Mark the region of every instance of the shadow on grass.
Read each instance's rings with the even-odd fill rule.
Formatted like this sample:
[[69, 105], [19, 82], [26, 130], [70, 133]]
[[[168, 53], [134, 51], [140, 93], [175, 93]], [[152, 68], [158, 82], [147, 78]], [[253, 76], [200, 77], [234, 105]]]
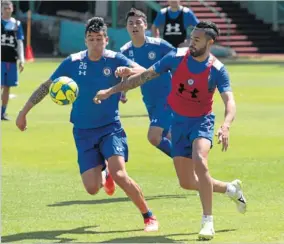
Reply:
[[[37, 241], [42, 240], [46, 240], [59, 243], [74, 242], [77, 240], [73, 239], [64, 237], [60, 237], [61, 235], [72, 234], [95, 234], [93, 235], [100, 234], [114, 234], [134, 232], [142, 232], [142, 229], [122, 230], [103, 231], [87, 230], [91, 228], [93, 229], [99, 226], [86, 226], [77, 228], [64, 230], [57, 230], [41, 231], [27, 232], [10, 235], [2, 236], [2, 243], [21, 241], [33, 240]], [[124, 238], [118, 238], [107, 240], [102, 243], [176, 243], [192, 241], [197, 241], [196, 237], [197, 238], [198, 233], [192, 233], [177, 234], [161, 235], [153, 235], [149, 234], [149, 236], [136, 236]], [[216, 233], [220, 233], [227, 232], [236, 231], [236, 229], [225, 229], [223, 230], [217, 230]], [[178, 240], [173, 240], [169, 237], [176, 237], [181, 236], [185, 238]], [[193, 236], [195, 234], [196, 238], [188, 239], [188, 236]]]
[[102, 242], [103, 243], [176, 243], [180, 241], [175, 241], [166, 237], [167, 236], [136, 236], [136, 237], [118, 238], [112, 239]]
[[[127, 202], [132, 201], [127, 197], [121, 197], [119, 198], [113, 198], [88, 200], [82, 200], [70, 201], [60, 202], [52, 204], [46, 205], [49, 207], [56, 207], [74, 205], [94, 204], [105, 204], [123, 202]], [[180, 195], [164, 195], [150, 196], [146, 197], [147, 202], [148, 201], [160, 199], [170, 199], [168, 198], [175, 199], [184, 199], [189, 196], [191, 195], [189, 194], [184, 194]], [[190, 194], [195, 196], [197, 195], [195, 194]]]
[[129, 230], [106, 231], [101, 231], [87, 230], [91, 228], [96, 228], [99, 226], [84, 226], [86, 227], [81, 227], [73, 229], [61, 230], [39, 231], [14, 234], [12, 235], [2, 236], [1, 240], [3, 243], [6, 242], [12, 242], [28, 240], [48, 240], [53, 242], [55, 241], [58, 243], [71, 242], [77, 240], [75, 239], [60, 237], [61, 235], [72, 234], [112, 234], [125, 233], [138, 231], [142, 231], [141, 229]]
[[[196, 232], [192, 232], [194, 233], [174, 234], [165, 235], [157, 236], [159, 235], [151, 236], [139, 236], [123, 238], [118, 238], [112, 239], [102, 242], [103, 243], [182, 243], [190, 241], [199, 241], [197, 238], [198, 233]], [[225, 229], [223, 230], [219, 230], [215, 232], [217, 233], [222, 233], [227, 232], [236, 231], [236, 229]], [[178, 236], [184, 236], [184, 238], [179, 240], [175, 240], [169, 238], [171, 237], [176, 237]], [[196, 238], [186, 238], [189, 236], [196, 236]], [[203, 242], [207, 242], [205, 241], [200, 241], [200, 243]]]

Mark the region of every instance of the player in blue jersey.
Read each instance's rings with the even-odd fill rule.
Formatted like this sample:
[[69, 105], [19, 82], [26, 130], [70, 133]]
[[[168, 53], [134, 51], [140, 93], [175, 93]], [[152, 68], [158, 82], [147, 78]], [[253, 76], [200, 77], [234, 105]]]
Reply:
[[2, 95], [1, 120], [9, 120], [9, 119], [6, 113], [6, 109], [8, 104], [10, 92], [10, 88], [18, 85], [17, 60], [19, 60], [19, 71], [22, 72], [24, 68], [24, 47], [23, 43], [24, 37], [22, 26], [20, 21], [15, 19], [11, 17], [13, 12], [13, 5], [11, 1], [2, 1], [1, 12], [1, 85]]
[[[144, 103], [148, 112], [150, 122], [150, 126], [148, 132], [148, 141], [167, 155], [170, 156], [171, 149], [170, 134], [170, 128], [172, 116], [172, 112], [167, 103], [167, 97], [171, 89], [171, 72], [165, 72], [164, 74], [148, 83], [141, 86], [141, 91]], [[147, 28], [147, 17], [142, 11], [132, 8], [127, 14], [126, 19], [128, 32], [131, 38], [131, 41], [125, 44], [121, 49], [122, 54], [131, 59], [143, 67], [148, 68], [163, 57], [169, 52], [173, 50], [173, 46], [160, 38], [146, 37], [145, 32]]]
[[169, 7], [164, 8], [159, 11], [156, 17], [152, 26], [152, 32], [154, 37], [160, 37], [159, 27], [164, 25], [163, 32], [163, 38], [170, 43], [175, 47], [179, 47], [179, 45], [185, 41], [187, 36], [187, 30], [190, 26], [194, 27], [199, 21], [193, 12], [188, 8], [180, 5], [180, 1], [176, 0], [168, 0]]
[[[49, 88], [53, 80], [61, 76], [67, 76], [73, 79], [78, 84], [79, 90], [79, 94], [73, 105], [70, 119], [74, 126], [73, 133], [78, 155], [78, 161], [83, 183], [88, 194], [96, 194], [103, 184], [108, 195], [112, 195], [115, 187], [114, 182], [121, 187], [139, 209], [144, 218], [145, 227], [145, 231], [158, 231], [158, 222], [148, 207], [146, 201], [140, 188], [134, 180], [129, 177], [126, 171], [125, 163], [128, 159], [128, 148], [126, 135], [121, 125], [118, 111], [119, 95], [114, 96], [103, 105], [94, 105], [92, 99], [98, 90], [108, 88], [120, 82], [119, 76], [128, 72], [134, 74], [144, 69], [121, 54], [105, 49], [108, 42], [107, 32], [107, 28], [102, 18], [94, 17], [87, 22], [85, 34], [85, 42], [88, 50], [73, 54], [64, 60], [50, 78], [39, 87], [32, 95], [24, 107], [19, 113], [16, 123], [19, 129], [25, 131], [27, 124], [26, 117], [29, 111], [45, 97], [49, 92]], [[105, 161], [109, 162], [107, 166], [108, 171], [104, 170], [107, 167]], [[119, 68], [120, 66], [127, 67], [127, 69]]]
[[212, 111], [213, 99], [214, 92], [217, 88], [221, 96], [225, 106], [225, 117], [221, 127], [218, 129], [218, 142], [223, 144], [222, 150], [226, 151], [229, 144], [229, 128], [234, 119], [236, 111], [235, 102], [227, 71], [222, 63], [210, 53], [210, 48], [220, 33], [217, 27], [213, 22], [206, 21], [198, 23], [192, 34], [189, 48], [179, 48], [171, 52], [144, 72], [131, 76], [113, 87], [105, 90], [99, 91], [95, 97], [93, 102], [98, 103], [116, 93], [129, 90], [141, 85], [170, 70], [172, 71], [172, 88], [168, 98], [168, 102], [173, 111], [172, 134], [172, 155], [178, 179], [181, 187], [185, 189], [199, 191], [200, 198], [203, 210], [202, 222], [202, 226], [199, 234], [199, 238], [208, 240], [213, 238], [215, 232], [214, 231], [212, 209], [212, 198], [213, 192], [226, 193], [236, 204], [239, 212], [245, 213], [247, 204], [243, 194], [240, 180], [235, 180], [231, 182], [222, 182], [211, 177], [208, 168], [208, 158], [209, 152], [212, 146], [215, 117]]

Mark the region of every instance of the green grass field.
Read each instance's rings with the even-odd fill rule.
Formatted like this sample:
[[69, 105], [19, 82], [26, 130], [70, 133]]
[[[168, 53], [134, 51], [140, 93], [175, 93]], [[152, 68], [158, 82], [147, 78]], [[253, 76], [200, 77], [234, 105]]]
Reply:
[[[148, 118], [134, 115], [146, 115], [138, 89], [129, 93], [129, 102], [125, 105], [121, 105], [121, 114], [131, 116], [121, 119], [128, 135], [130, 154], [130, 161], [127, 165], [128, 172], [142, 187], [149, 204], [160, 222], [160, 231], [156, 233], [144, 234], [142, 218], [137, 210], [120, 189], [116, 193], [113, 197], [109, 197], [102, 191], [96, 196], [87, 195], [83, 188], [76, 161], [76, 152], [72, 136], [72, 125], [68, 122], [70, 107], [60, 107], [47, 98], [28, 115], [28, 130], [23, 133], [16, 128], [15, 121], [17, 113], [38, 84], [47, 79], [58, 63], [54, 62], [37, 62], [32, 64], [27, 64], [24, 73], [20, 75], [21, 86], [12, 91], [18, 96], [10, 101], [8, 112], [14, 121], [2, 123], [2, 242], [24, 242], [28, 243], [59, 242], [85, 242], [148, 243], [195, 242], [200, 227], [201, 209], [198, 194], [180, 189], [178, 184], [172, 161], [150, 145], [147, 141], [146, 135], [148, 124]], [[237, 104], [237, 117], [232, 127], [229, 152], [222, 153], [219, 145], [215, 144], [210, 154], [209, 163], [212, 176], [227, 181], [239, 178], [243, 181], [248, 204], [248, 211], [244, 216], [237, 213], [234, 203], [223, 195], [214, 195], [214, 210], [216, 237], [212, 242], [252, 242], [259, 243], [263, 242], [284, 243], [284, 95], [284, 67], [280, 65], [229, 65], [228, 69], [230, 73]], [[218, 94], [216, 94], [215, 111], [217, 118], [217, 127], [223, 119], [224, 108]]]

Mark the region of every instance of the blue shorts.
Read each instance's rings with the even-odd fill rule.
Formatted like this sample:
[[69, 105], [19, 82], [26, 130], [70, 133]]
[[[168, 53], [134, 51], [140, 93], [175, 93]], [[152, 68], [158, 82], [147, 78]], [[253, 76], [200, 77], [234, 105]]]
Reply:
[[150, 126], [154, 126], [159, 127], [164, 129], [164, 132], [166, 132], [166, 134], [170, 131], [171, 127], [172, 120], [173, 116], [172, 111], [169, 105], [167, 104], [158, 104], [154, 106], [147, 106], [146, 104], [146, 109], [147, 109], [150, 121]]
[[18, 78], [17, 67], [17, 63], [3, 62], [1, 60], [1, 86], [9, 86], [7, 87], [17, 86], [18, 84]]
[[208, 115], [195, 118], [196, 117], [186, 117], [175, 114], [174, 115], [172, 126], [172, 157], [176, 157], [179, 156], [183, 157], [192, 158], [192, 147], [193, 141], [197, 138], [201, 138], [199, 137], [205, 138], [211, 141], [211, 148], [213, 144], [215, 115], [212, 113]]
[[81, 174], [90, 169], [102, 165], [105, 169], [105, 160], [107, 160], [111, 157], [115, 155], [119, 155], [124, 157], [126, 163], [128, 159], [128, 151], [127, 138], [124, 130], [121, 126], [120, 122], [114, 122], [114, 123], [101, 127], [93, 129], [83, 129], [73, 128], [73, 134], [77, 150], [78, 156], [78, 162]]

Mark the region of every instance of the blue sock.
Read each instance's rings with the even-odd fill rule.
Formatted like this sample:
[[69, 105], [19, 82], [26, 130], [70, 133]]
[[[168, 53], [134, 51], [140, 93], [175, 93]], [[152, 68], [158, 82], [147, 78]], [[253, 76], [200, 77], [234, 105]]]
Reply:
[[1, 109], [1, 115], [4, 115], [6, 111], [7, 106], [2, 106]]
[[162, 139], [160, 143], [157, 147], [159, 149], [163, 152], [170, 157], [171, 157], [171, 150], [172, 146], [171, 141], [167, 138], [166, 137], [162, 137]]
[[143, 214], [142, 215], [144, 219], [145, 219], [149, 218], [153, 216], [153, 214], [149, 209], [148, 212]]

